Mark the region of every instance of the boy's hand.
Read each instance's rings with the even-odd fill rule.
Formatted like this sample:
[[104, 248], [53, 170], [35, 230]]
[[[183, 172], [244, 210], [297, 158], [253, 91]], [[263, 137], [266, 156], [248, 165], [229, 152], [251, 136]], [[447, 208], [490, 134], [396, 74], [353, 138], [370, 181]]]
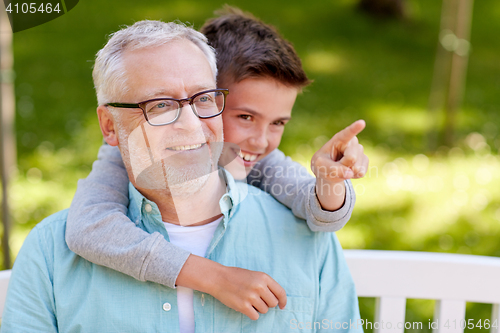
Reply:
[[223, 266], [224, 271], [216, 285], [213, 286], [213, 292], [208, 292], [224, 304], [233, 309], [244, 314], [253, 320], [259, 319], [259, 313], [267, 313], [269, 308], [273, 308], [279, 305], [280, 309], [284, 309], [287, 301], [286, 292], [277, 282], [268, 275], [262, 272], [248, 270], [236, 267], [229, 267]]
[[316, 184], [316, 193], [323, 209], [332, 211], [340, 208], [343, 204], [345, 196], [345, 187], [343, 181], [346, 179], [361, 178], [366, 174], [368, 167], [369, 159], [364, 153], [363, 147], [358, 141], [356, 135], [360, 133], [366, 126], [364, 120], [358, 120], [336, 134], [321, 148], [315, 153], [311, 161], [311, 168], [317, 179]]
[[210, 294], [225, 305], [235, 310], [244, 314], [253, 320], [259, 319], [259, 313], [267, 313], [268, 309], [279, 305], [280, 309], [284, 309], [287, 301], [286, 292], [277, 282], [268, 275], [262, 272], [248, 270], [236, 267], [228, 267], [205, 258], [194, 255], [190, 255], [180, 272], [177, 278], [176, 285], [189, 288]]

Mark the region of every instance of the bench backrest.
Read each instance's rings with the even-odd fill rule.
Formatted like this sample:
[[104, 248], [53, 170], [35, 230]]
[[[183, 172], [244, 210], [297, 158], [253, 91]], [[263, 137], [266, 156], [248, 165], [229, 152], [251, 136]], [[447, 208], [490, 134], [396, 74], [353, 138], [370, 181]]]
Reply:
[[[493, 311], [491, 322], [497, 321], [497, 328], [491, 327], [491, 332], [500, 333], [499, 325], [500, 313], [499, 309], [500, 299], [500, 258], [470, 255], [417, 252], [362, 250], [345, 250], [345, 256], [356, 285], [358, 297], [376, 297], [376, 305], [375, 322], [390, 322], [392, 327], [381, 327], [375, 332], [382, 333], [388, 332], [395, 333], [404, 331], [406, 304], [406, 299], [432, 299], [437, 301], [435, 308], [433, 321], [439, 324], [435, 332], [463, 332], [461, 323], [465, 318], [466, 301], [493, 304]], [[449, 327], [444, 327], [448, 319]], [[398, 329], [397, 323], [403, 323]]]

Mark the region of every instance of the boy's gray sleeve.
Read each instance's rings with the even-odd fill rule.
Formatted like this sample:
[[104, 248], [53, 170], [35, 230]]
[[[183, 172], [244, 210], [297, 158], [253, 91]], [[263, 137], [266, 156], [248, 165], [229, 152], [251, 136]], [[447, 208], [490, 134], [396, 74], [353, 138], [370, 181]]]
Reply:
[[279, 201], [291, 209], [295, 216], [306, 220], [309, 227], [312, 231], [334, 232], [339, 230], [348, 222], [353, 210], [355, 201], [355, 193], [350, 180], [345, 180], [346, 195], [344, 205], [339, 209], [335, 211], [327, 211], [323, 210], [316, 195], [315, 185], [316, 179], [310, 175], [306, 168], [296, 162], [292, 161], [290, 157], [286, 157], [282, 152], [277, 149], [256, 164], [250, 173], [247, 178], [248, 184], [255, 186], [271, 194]]
[[66, 242], [71, 250], [82, 257], [94, 263], [108, 267], [143, 281], [150, 281], [158, 283], [174, 288], [177, 277], [190, 253], [167, 242], [163, 236], [157, 232], [150, 234], [137, 227], [135, 223], [127, 217], [128, 205], [128, 187], [129, 179], [121, 158], [118, 148], [103, 144], [99, 151], [98, 159], [94, 162], [92, 171], [87, 178], [79, 181], [77, 190], [68, 214], [66, 234]]

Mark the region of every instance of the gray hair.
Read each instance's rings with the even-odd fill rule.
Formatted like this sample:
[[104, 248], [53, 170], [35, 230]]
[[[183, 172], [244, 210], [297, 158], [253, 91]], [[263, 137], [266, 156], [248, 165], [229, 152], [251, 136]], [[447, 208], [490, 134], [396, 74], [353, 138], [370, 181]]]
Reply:
[[111, 99], [121, 96], [127, 92], [126, 74], [122, 62], [123, 53], [127, 50], [133, 50], [162, 45], [174, 40], [185, 39], [191, 41], [200, 48], [207, 58], [215, 78], [217, 74], [215, 51], [212, 47], [207, 44], [207, 38], [201, 33], [179, 22], [171, 22], [167, 23], [159, 21], [143, 20], [122, 29], [110, 35], [110, 37], [106, 45], [97, 53], [93, 71], [93, 77], [98, 103], [100, 105], [115, 101]]

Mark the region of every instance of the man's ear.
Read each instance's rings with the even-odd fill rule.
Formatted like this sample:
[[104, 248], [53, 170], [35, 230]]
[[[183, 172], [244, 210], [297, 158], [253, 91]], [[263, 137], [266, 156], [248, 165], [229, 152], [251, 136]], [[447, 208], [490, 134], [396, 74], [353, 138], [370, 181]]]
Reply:
[[114, 119], [109, 110], [106, 106], [101, 105], [97, 108], [97, 112], [100, 126], [104, 139], [109, 145], [113, 146], [117, 146], [118, 144], [117, 130]]

